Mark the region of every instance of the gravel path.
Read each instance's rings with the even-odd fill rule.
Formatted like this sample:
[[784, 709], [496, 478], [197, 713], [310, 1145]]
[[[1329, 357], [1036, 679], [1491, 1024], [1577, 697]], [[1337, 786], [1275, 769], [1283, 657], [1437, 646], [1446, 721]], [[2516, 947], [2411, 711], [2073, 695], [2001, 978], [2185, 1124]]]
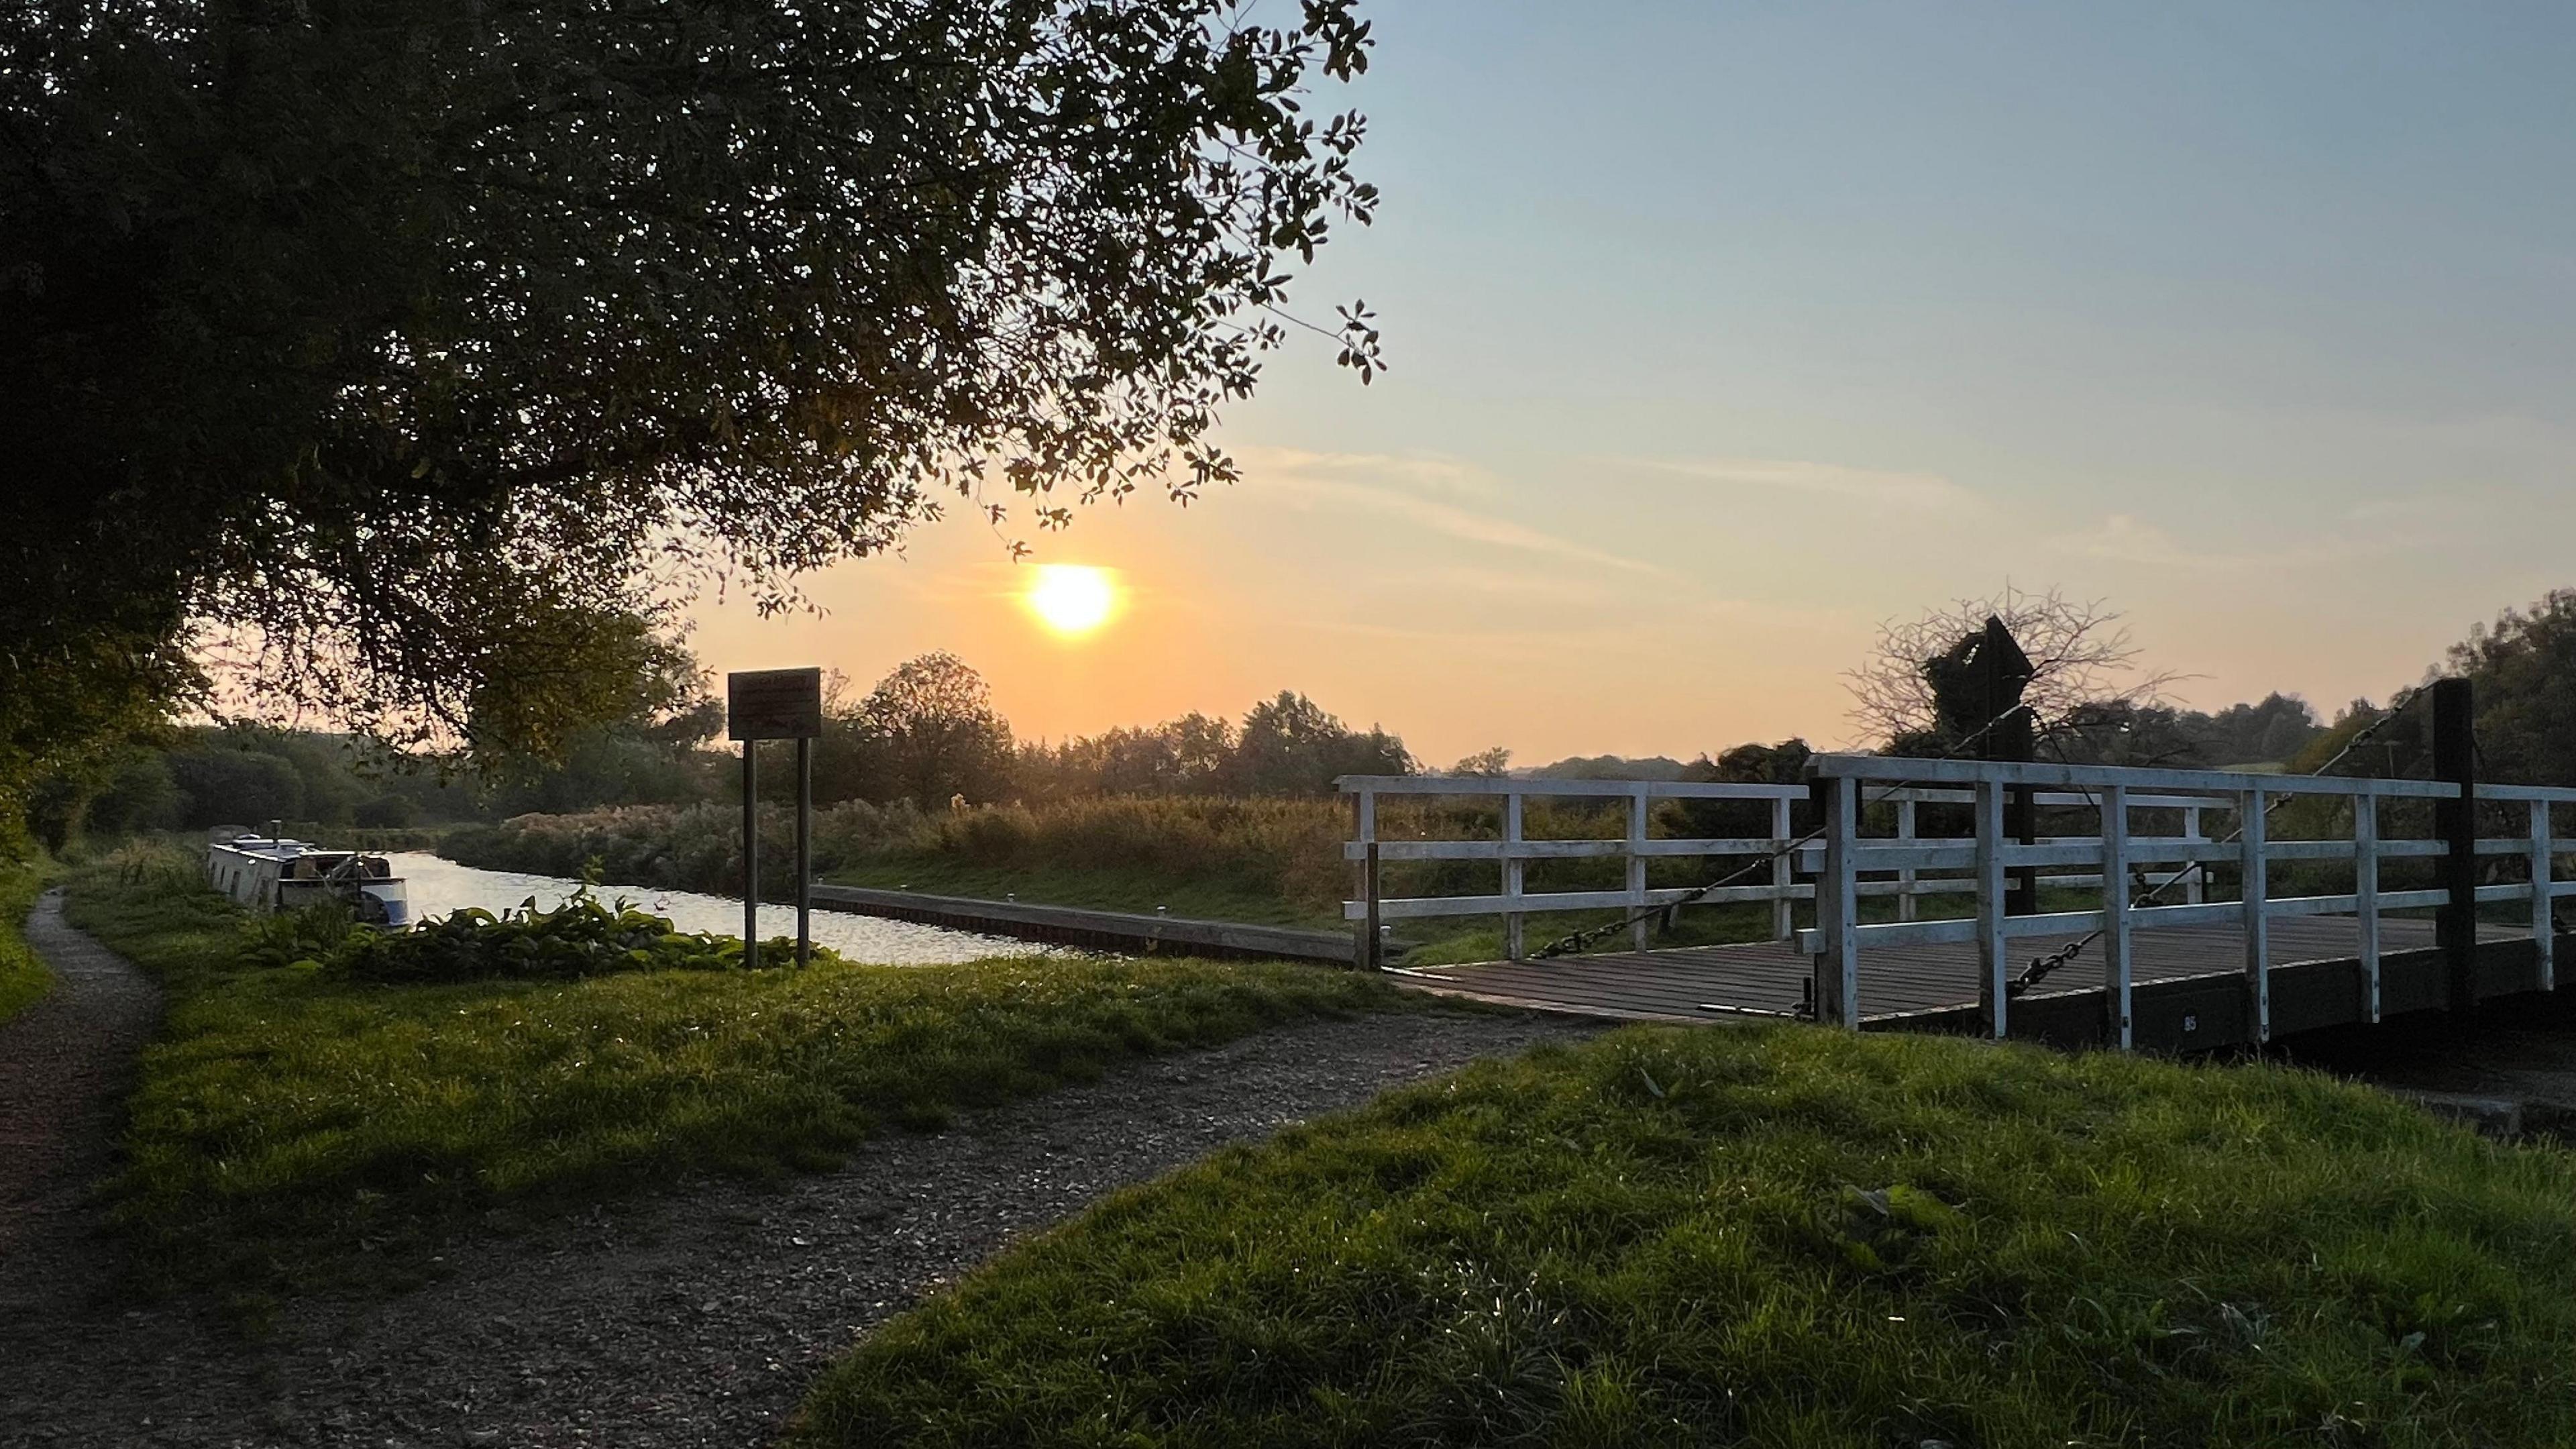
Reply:
[[152, 1034], [161, 1013], [161, 993], [141, 972], [62, 920], [60, 892], [48, 892], [26, 922], [26, 937], [56, 976], [49, 996], [0, 1028], [0, 1321], [18, 1320], [37, 1302], [56, 1302], [97, 1281], [106, 1247], [95, 1238], [89, 1190], [111, 1165], [111, 1143], [138, 1051]]
[[844, 1169], [771, 1187], [719, 1182], [592, 1214], [521, 1238], [480, 1238], [445, 1251], [446, 1280], [388, 1301], [298, 1301], [255, 1346], [196, 1304], [121, 1313], [58, 1308], [0, 1325], [0, 1443], [56, 1445], [367, 1446], [499, 1445], [746, 1448], [771, 1443], [815, 1373], [869, 1328], [1020, 1235], [1063, 1219], [1112, 1189], [1480, 1057], [1591, 1035], [1592, 1024], [1520, 1016], [1406, 1013], [1306, 1025], [1131, 1067], [1100, 1081], [976, 1116], [940, 1135], [891, 1137], [864, 1146]]

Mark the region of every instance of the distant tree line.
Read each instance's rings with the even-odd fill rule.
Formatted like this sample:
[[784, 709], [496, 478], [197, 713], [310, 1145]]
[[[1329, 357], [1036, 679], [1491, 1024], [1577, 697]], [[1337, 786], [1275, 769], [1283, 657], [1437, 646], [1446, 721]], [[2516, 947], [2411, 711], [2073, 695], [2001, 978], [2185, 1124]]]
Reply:
[[[55, 848], [77, 835], [292, 821], [340, 827], [404, 827], [629, 805], [730, 801], [736, 797], [734, 756], [716, 744], [723, 718], [709, 678], [683, 649], [659, 648], [622, 716], [571, 736], [557, 765], [496, 774], [447, 776], [359, 737], [243, 724], [167, 730], [159, 744], [126, 746], [92, 768], [49, 776], [32, 795], [31, 824]], [[862, 695], [835, 681], [814, 763], [817, 801], [909, 802], [935, 811], [959, 797], [975, 805], [1112, 796], [1319, 796], [1342, 774], [1412, 774], [1424, 768], [1399, 737], [1377, 726], [1354, 728], [1294, 690], [1258, 702], [1238, 720], [1200, 714], [1052, 742], [1017, 740], [980, 674], [951, 654], [929, 654], [900, 665]], [[2331, 762], [2359, 732], [2397, 712], [2335, 768], [2345, 773], [2422, 776], [2429, 767], [2429, 724], [2408, 690], [2386, 703], [2355, 700], [2327, 725], [2304, 699], [2282, 693], [2208, 712], [2124, 696], [2073, 702], [2060, 726], [2042, 735], [2042, 756], [2078, 762], [2210, 768], [2271, 763], [2306, 772]], [[2576, 591], [2562, 590], [2477, 628], [2443, 662], [2474, 684], [2482, 768], [2492, 779], [2576, 784]], [[1800, 780], [1811, 746], [1797, 739], [1736, 746], [1692, 759], [1574, 756], [1525, 771], [1554, 777], [1781, 782]], [[1704, 804], [1694, 828], [1718, 837], [1766, 833], [1744, 805]], [[1512, 773], [1510, 751], [1497, 747], [1458, 760], [1455, 773]], [[787, 770], [766, 773], [764, 795], [784, 800], [794, 787]]]

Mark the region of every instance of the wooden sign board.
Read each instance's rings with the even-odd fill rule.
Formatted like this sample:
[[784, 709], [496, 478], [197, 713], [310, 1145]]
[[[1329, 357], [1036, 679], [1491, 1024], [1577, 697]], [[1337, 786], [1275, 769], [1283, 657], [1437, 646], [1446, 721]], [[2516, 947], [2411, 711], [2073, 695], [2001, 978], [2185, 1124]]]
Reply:
[[822, 734], [821, 669], [805, 668], [736, 672], [727, 674], [728, 696], [727, 738], [734, 741], [817, 738]]

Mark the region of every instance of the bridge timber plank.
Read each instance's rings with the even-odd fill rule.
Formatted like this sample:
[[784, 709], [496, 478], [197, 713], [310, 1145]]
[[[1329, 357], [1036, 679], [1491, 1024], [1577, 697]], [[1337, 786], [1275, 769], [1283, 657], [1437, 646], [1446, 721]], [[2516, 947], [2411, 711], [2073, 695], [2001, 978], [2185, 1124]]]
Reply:
[[[1812, 963], [1789, 942], [1602, 953], [1543, 961], [1489, 962], [1409, 969], [1390, 978], [1413, 989], [1541, 1010], [1618, 1019], [1721, 1023], [1745, 1014], [1786, 1014], [1799, 1008]], [[2226, 926], [2140, 931], [2134, 938], [2133, 1013], [2137, 1046], [2166, 1052], [2212, 1049], [2250, 1042], [2243, 931]], [[1959, 944], [1870, 949], [1862, 957], [1863, 1029], [1983, 1033], [1975, 946]], [[2348, 917], [2297, 917], [2271, 921], [2275, 1035], [2367, 1019], [2355, 920]], [[2012, 1036], [2069, 1045], [2100, 1044], [2106, 992], [2098, 944], [2010, 1005]], [[2442, 960], [2429, 921], [2391, 918], [2381, 922], [2383, 1015], [2439, 1007], [2445, 1002]], [[2538, 989], [2538, 961], [2529, 934], [2513, 927], [2481, 926], [2480, 998]], [[2013, 955], [2018, 963], [2047, 954], [2073, 937], [2019, 939]]]

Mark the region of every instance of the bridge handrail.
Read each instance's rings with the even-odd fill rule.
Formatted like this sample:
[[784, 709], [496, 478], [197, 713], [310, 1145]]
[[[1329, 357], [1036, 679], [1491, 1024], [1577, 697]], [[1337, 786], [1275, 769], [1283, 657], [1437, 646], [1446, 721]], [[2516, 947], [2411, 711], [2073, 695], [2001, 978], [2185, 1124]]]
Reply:
[[[1861, 1018], [1859, 963], [1863, 947], [1975, 942], [1989, 1029], [2002, 1038], [2012, 992], [2007, 943], [2022, 936], [2098, 933], [2114, 1037], [2123, 1048], [2131, 1044], [2130, 936], [2136, 929], [2231, 923], [2242, 929], [2255, 1038], [2271, 1036], [2269, 922], [2278, 917], [2351, 913], [2358, 922], [2368, 1021], [2380, 1020], [2380, 917], [2386, 911], [2458, 904], [2447, 890], [2381, 891], [2378, 878], [2382, 860], [2444, 856], [2451, 848], [2444, 839], [2381, 838], [2378, 803], [2384, 799], [2460, 800], [2463, 789], [2454, 782], [1835, 754], [1813, 757], [1806, 768], [1823, 796], [1823, 862], [1817, 873], [1817, 928], [1798, 933], [1801, 946], [1815, 956], [1818, 1015], [1856, 1028]], [[2128, 881], [2138, 865], [2232, 861], [2242, 882], [2237, 901], [2136, 904], [2123, 896], [2096, 909], [2007, 916], [2007, 872], [2019, 868], [2081, 864], [2097, 864], [2097, 881]], [[2527, 879], [2473, 887], [2474, 902], [2527, 902], [2543, 988], [2554, 986], [2554, 900], [2576, 893], [2576, 881], [2556, 878], [2551, 808], [2576, 802], [2576, 788], [2479, 784], [2472, 799], [2525, 806], [2526, 834], [2467, 842], [2476, 855], [2523, 857]], [[1968, 841], [1930, 845], [1863, 835], [1860, 805], [1889, 791], [1865, 792], [1868, 786], [1918, 787], [1924, 784], [1969, 786], [1974, 836]], [[1972, 872], [1975, 909], [1965, 920], [1865, 922], [1858, 917], [1863, 874], [1963, 869]], [[2013, 790], [2082, 790], [2099, 811], [2100, 836], [2025, 844], [2006, 835], [2004, 799]], [[2237, 837], [2218, 842], [2132, 836], [2129, 811], [2147, 807], [2147, 790], [2236, 799]], [[2266, 825], [2274, 796], [2345, 797], [2352, 801], [2350, 839], [2272, 841]], [[2356, 887], [2351, 893], [2274, 897], [2267, 890], [2273, 862], [2353, 861]]]

